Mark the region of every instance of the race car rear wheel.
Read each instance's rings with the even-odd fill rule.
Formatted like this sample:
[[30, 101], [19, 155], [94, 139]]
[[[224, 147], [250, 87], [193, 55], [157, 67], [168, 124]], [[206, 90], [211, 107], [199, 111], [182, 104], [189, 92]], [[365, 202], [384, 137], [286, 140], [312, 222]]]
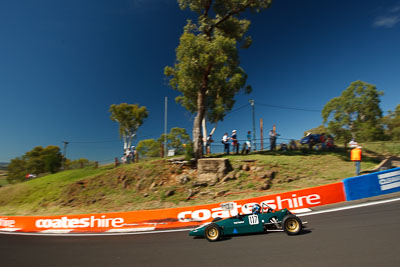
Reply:
[[300, 233], [303, 227], [302, 224], [301, 220], [297, 217], [293, 215], [287, 215], [283, 220], [283, 225], [282, 223], [283, 229], [288, 235], [296, 235]]
[[206, 227], [205, 232], [205, 236], [208, 241], [213, 242], [214, 242], [219, 240], [221, 236], [221, 228], [216, 224], [213, 223]]

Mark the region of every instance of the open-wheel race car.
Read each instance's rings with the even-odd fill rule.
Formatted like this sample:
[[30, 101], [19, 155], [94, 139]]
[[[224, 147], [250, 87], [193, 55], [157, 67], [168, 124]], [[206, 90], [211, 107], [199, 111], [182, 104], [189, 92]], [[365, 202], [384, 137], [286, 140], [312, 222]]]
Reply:
[[[302, 232], [303, 226], [303, 222], [296, 216], [291, 213], [288, 209], [274, 210], [269, 206], [265, 204], [260, 205], [256, 204], [252, 206], [252, 213], [243, 215], [239, 214], [225, 219], [220, 218], [216, 218], [211, 222], [198, 227], [189, 232], [189, 236], [201, 237], [205, 237], [208, 241], [212, 242], [220, 240], [224, 236], [231, 236], [244, 234], [261, 233], [271, 231], [283, 231], [290, 235], [296, 235]], [[220, 204], [223, 210], [232, 209], [233, 203]]]

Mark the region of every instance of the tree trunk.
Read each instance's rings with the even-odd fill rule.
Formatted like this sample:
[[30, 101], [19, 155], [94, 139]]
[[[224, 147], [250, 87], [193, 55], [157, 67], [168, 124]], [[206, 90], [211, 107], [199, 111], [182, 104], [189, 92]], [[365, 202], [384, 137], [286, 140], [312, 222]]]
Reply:
[[194, 155], [196, 159], [199, 159], [203, 157], [203, 136], [201, 132], [202, 126], [202, 122], [205, 115], [205, 105], [204, 100], [205, 96], [202, 90], [198, 93], [197, 101], [197, 105], [198, 109], [197, 114], [194, 120], [193, 131], [193, 145]]
[[124, 145], [124, 150], [123, 148], [124, 154], [125, 154], [128, 147], [128, 142], [127, 137], [124, 133], [123, 137]]
[[205, 98], [208, 87], [208, 77], [210, 73], [212, 68], [212, 64], [207, 66], [204, 72], [201, 87], [197, 95], [197, 114], [194, 121], [193, 132], [193, 143], [194, 155], [196, 159], [201, 159], [203, 156], [203, 137], [201, 133], [202, 127], [202, 122], [205, 117], [206, 107]]
[[204, 139], [204, 141], [206, 141], [208, 136], [211, 135], [213, 135], [215, 131], [218, 124], [218, 122], [215, 122], [214, 126], [210, 132], [210, 133], [207, 132], [206, 121], [205, 116], [202, 121], [202, 131]]
[[205, 141], [208, 135], [207, 131], [206, 122], [206, 116], [204, 116], [202, 122], [202, 129], [203, 141]]
[[218, 122], [215, 122], [213, 129], [211, 130], [210, 135], [213, 135], [215, 131], [218, 124]]

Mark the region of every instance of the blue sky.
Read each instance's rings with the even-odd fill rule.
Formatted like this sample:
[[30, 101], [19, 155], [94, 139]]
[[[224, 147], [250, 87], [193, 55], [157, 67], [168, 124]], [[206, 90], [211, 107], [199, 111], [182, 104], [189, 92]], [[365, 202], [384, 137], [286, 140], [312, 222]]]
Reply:
[[[109, 105], [124, 102], [141, 104], [149, 109], [149, 117], [138, 131], [138, 139], [158, 138], [164, 129], [164, 97], [168, 96], [168, 128], [177, 127], [185, 128], [191, 133], [193, 116], [173, 101], [178, 94], [169, 87], [163, 74], [164, 66], [174, 64], [176, 47], [184, 25], [193, 13], [180, 10], [175, 0], [72, 0], [68, 1], [40, 0], [0, 1], [0, 111], [1, 117], [0, 140], [0, 162], [7, 162], [37, 146], [58, 145], [62, 148], [62, 141], [69, 141], [67, 157], [75, 159], [83, 157], [105, 163], [122, 154], [122, 142], [119, 138], [117, 124], [109, 119]], [[341, 0], [333, 1], [305, 0], [307, 1], [283, 0], [274, 2], [272, 8], [258, 14], [247, 14], [252, 23], [249, 33], [254, 41], [250, 49], [240, 51], [242, 66], [248, 74], [248, 82], [253, 88], [251, 95], [237, 94], [234, 110], [219, 124], [214, 138], [219, 142], [222, 133], [237, 129], [239, 139], [244, 139], [247, 130], [252, 130], [251, 109], [247, 102], [255, 98], [256, 130], [259, 139], [259, 119], [263, 119], [265, 137], [274, 123], [282, 138], [299, 139], [306, 130], [319, 126], [322, 121], [320, 111], [331, 98], [338, 96], [352, 81], [361, 80], [375, 85], [386, 94], [381, 99], [381, 108], [385, 113], [400, 104], [400, 1]], [[271, 107], [272, 106], [306, 109], [311, 111]]]

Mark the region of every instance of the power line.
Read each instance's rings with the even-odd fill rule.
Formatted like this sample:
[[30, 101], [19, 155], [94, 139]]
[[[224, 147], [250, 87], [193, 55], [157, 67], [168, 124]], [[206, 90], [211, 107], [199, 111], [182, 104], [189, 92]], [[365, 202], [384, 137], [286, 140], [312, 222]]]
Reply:
[[235, 109], [228, 112], [226, 113], [228, 114], [238, 111], [250, 105], [248, 104], [246, 104], [240, 107]]
[[[253, 105], [255, 104], [257, 105], [269, 107], [283, 109], [293, 110], [311, 112], [322, 112], [322, 110], [312, 109], [303, 108], [299, 107], [288, 106], [272, 104], [268, 104], [256, 102], [254, 102]], [[251, 102], [248, 104], [246, 104], [240, 107], [235, 109], [228, 112], [226, 113], [229, 114], [235, 112], [244, 108], [250, 105], [250, 106], [252, 105]]]
[[62, 167], [65, 171], [65, 163], [66, 159], [67, 145], [70, 143], [67, 141], [63, 141], [64, 146], [63, 151]]
[[102, 141], [70, 141], [69, 143], [79, 144], [94, 143], [92, 144], [97, 143], [108, 143], [117, 142], [121, 142], [121, 140], [104, 140]]
[[[121, 139], [114, 139], [112, 140], [93, 141], [69, 141], [70, 145], [71, 143], [76, 144], [91, 144], [102, 143], [106, 143], [121, 142]], [[156, 135], [148, 135], [144, 136], [136, 137], [137, 138], [141, 138], [141, 139], [150, 137], [154, 137]]]
[[258, 105], [270, 107], [282, 109], [296, 110], [300, 111], [315, 112], [320, 112], [323, 110], [318, 110], [302, 108], [286, 106], [278, 105], [265, 104], [257, 102], [256, 104]]
[[256, 139], [255, 122], [255, 107], [254, 109], [255, 101], [252, 99], [250, 99], [249, 102], [252, 108], [252, 118], [253, 134], [253, 144], [254, 150], [257, 150], [256, 145]]

